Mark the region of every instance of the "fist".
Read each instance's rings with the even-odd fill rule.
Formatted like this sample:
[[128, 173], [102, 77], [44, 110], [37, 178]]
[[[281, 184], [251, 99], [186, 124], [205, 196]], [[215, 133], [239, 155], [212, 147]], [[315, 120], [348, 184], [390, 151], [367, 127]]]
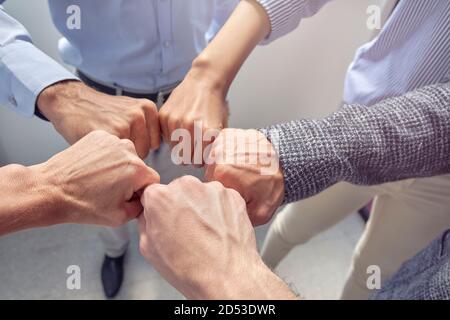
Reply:
[[200, 80], [193, 76], [192, 71], [186, 77], [184, 81], [174, 90], [169, 99], [160, 110], [160, 125], [164, 140], [172, 146], [179, 145], [175, 152], [177, 164], [192, 164], [198, 167], [203, 165], [207, 153], [207, 148], [217, 135], [221, 129], [227, 126], [228, 116], [228, 107], [223, 94], [212, 89], [208, 85], [205, 80]]
[[107, 95], [96, 91], [77, 81], [69, 81], [56, 84], [45, 89], [38, 98], [38, 105], [43, 114], [50, 120], [60, 134], [71, 144], [76, 142], [90, 132], [96, 130], [103, 130], [120, 138], [131, 140], [135, 145], [137, 154], [143, 159], [147, 156], [150, 150], [159, 148], [160, 142], [160, 132], [158, 112], [154, 103], [145, 99], [136, 99], [127, 97]]
[[226, 188], [219, 182], [203, 183], [195, 177], [186, 176], [173, 181], [168, 185], [151, 185], [144, 192], [141, 199], [144, 209], [144, 213], [139, 219], [140, 237], [140, 250], [143, 255], [173, 286], [179, 290], [188, 298], [202, 298], [213, 295], [223, 297], [225, 293], [218, 281], [223, 274], [237, 279], [241, 276], [242, 270], [260, 261], [256, 246], [255, 235], [247, 214], [245, 202], [236, 191]]
[[62, 221], [72, 223], [83, 223], [117, 227], [140, 215], [142, 207], [137, 194], [150, 184], [159, 183], [160, 179], [158, 174], [150, 168], [138, 157], [133, 143], [129, 140], [119, 138], [103, 131], [95, 131], [90, 133], [66, 150], [58, 154], [39, 167], [43, 178], [55, 191], [64, 206], [60, 211], [64, 216]]
[[272, 217], [277, 208], [280, 206], [284, 198], [284, 178], [279, 163], [278, 157], [272, 145], [262, 133], [256, 130], [224, 129], [219, 135], [213, 144], [211, 150], [207, 163], [205, 174], [206, 181], [220, 181], [225, 187], [234, 189], [240, 193], [246, 201], [247, 209], [250, 219], [254, 225], [259, 225], [267, 223]]

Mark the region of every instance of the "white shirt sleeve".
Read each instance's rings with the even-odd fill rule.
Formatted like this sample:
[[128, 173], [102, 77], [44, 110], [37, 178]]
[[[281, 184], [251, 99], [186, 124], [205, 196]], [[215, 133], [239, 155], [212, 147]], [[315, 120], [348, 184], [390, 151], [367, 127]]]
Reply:
[[[0, 6], [0, 105], [5, 106], [25, 116], [31, 117], [34, 113], [37, 98], [41, 91], [47, 87], [57, 82], [64, 80], [77, 78], [62, 66], [41, 51], [31, 43], [31, 37], [23, 26], [4, 11], [2, 6]], [[4, 1], [0, 0], [0, 4]]]

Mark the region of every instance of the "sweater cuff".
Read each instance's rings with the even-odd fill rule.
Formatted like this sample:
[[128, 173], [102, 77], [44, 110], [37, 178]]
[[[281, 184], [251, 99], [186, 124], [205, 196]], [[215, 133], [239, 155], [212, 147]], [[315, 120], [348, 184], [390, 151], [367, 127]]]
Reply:
[[267, 138], [272, 144], [278, 155], [281, 167], [284, 175], [285, 191], [284, 204], [295, 202], [312, 196], [338, 182], [343, 175], [344, 169], [340, 160], [341, 156], [337, 154], [338, 150], [332, 146], [328, 145], [326, 141], [331, 141], [324, 135], [337, 134], [326, 129], [327, 123], [322, 120], [314, 120], [302, 119], [304, 120], [290, 122], [259, 129]]

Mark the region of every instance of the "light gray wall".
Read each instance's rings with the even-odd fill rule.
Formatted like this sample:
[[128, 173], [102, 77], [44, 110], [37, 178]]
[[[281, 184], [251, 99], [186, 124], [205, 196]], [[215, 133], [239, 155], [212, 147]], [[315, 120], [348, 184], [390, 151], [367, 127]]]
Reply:
[[[301, 117], [320, 117], [330, 113], [340, 104], [345, 73], [357, 47], [369, 40], [373, 32], [366, 28], [366, 8], [372, 4], [383, 4], [384, 0], [335, 0], [327, 5], [319, 14], [303, 21], [296, 31], [268, 46], [258, 48], [244, 66], [230, 91], [231, 125], [235, 127], [257, 127]], [[44, 161], [53, 154], [63, 149], [67, 146], [63, 139], [55, 132], [51, 125], [37, 119], [25, 119], [4, 108], [0, 108], [0, 164], [19, 163], [28, 165]], [[6, 2], [5, 9], [23, 23], [31, 33], [36, 45], [53, 57], [59, 60], [57, 49], [58, 34], [52, 26], [45, 0], [11, 0]]]

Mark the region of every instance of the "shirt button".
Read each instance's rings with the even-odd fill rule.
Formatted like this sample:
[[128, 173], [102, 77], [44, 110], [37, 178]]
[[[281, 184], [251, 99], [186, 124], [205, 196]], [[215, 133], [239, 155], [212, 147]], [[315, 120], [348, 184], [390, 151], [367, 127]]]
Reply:
[[169, 48], [171, 45], [172, 44], [168, 41], [165, 41], [163, 44], [163, 45], [165, 48]]

